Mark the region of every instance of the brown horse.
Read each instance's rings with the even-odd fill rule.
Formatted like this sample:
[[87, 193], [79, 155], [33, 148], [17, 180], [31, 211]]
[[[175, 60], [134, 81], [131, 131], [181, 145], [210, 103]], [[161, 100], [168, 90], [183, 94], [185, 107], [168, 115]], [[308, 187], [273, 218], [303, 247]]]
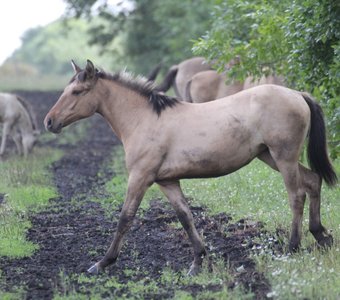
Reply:
[[193, 57], [183, 61], [177, 65], [173, 65], [169, 70], [164, 79], [162, 83], [156, 87], [156, 91], [157, 90], [164, 93], [168, 91], [172, 86], [174, 90], [177, 97], [182, 100], [185, 100], [185, 93], [187, 82], [197, 73], [202, 71], [211, 70], [211, 67], [206, 61], [203, 57]]
[[[300, 244], [302, 231], [302, 218], [305, 199], [307, 193], [310, 199], [309, 228], [320, 246], [332, 246], [332, 237], [322, 225], [320, 218], [320, 195], [322, 178], [331, 186], [338, 180], [327, 155], [325, 129], [321, 107], [306, 94], [276, 85], [264, 85], [240, 92], [223, 100], [219, 100], [201, 104], [181, 102], [155, 91], [152, 85], [142, 78], [134, 78], [124, 72], [112, 75], [97, 70], [89, 60], [84, 70], [72, 63], [76, 73], [57, 102], [46, 116], [44, 122], [46, 129], [54, 133], [60, 133], [62, 128], [80, 119], [89, 117], [97, 112], [103, 116], [122, 143], [126, 154], [126, 165], [129, 176], [126, 196], [112, 244], [103, 258], [88, 270], [92, 273], [97, 273], [116, 260], [122, 245], [123, 238], [130, 227], [145, 192], [153, 183], [157, 183], [174, 208], [193, 246], [194, 258], [189, 274], [194, 274], [199, 271], [206, 252], [204, 245], [194, 225], [193, 217], [181, 189], [179, 180], [183, 178], [214, 177], [225, 175], [242, 168], [255, 158], [262, 160], [282, 175], [288, 194], [293, 217], [291, 235], [289, 245], [291, 251], [297, 250]], [[309, 137], [308, 154], [312, 170], [301, 165], [298, 160], [307, 133]], [[184, 126], [191, 130], [181, 130]]]
[[185, 95], [184, 100], [189, 102], [198, 103], [208, 102], [217, 99], [229, 96], [246, 89], [260, 85], [265, 84], [275, 84], [284, 86], [284, 82], [282, 78], [278, 76], [271, 75], [267, 76], [262, 76], [259, 80], [255, 80], [251, 77], [247, 77], [243, 83], [236, 81], [232, 81], [231, 83], [227, 83], [227, 78], [226, 74], [222, 73], [221, 74], [214, 70], [209, 70], [196, 73], [191, 79], [187, 81], [185, 91]]

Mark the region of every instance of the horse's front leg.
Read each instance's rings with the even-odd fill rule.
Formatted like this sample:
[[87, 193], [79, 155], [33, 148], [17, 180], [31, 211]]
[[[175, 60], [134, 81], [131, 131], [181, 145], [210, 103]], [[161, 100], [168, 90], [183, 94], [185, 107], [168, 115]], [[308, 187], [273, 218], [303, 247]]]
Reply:
[[187, 203], [182, 191], [180, 187], [179, 181], [174, 181], [170, 182], [166, 182], [158, 183], [162, 191], [167, 197], [174, 208], [181, 223], [184, 229], [185, 229], [192, 244], [194, 252], [194, 260], [187, 275], [196, 275], [200, 270], [202, 265], [203, 259], [206, 255], [206, 251], [203, 243], [195, 227], [194, 223], [193, 216]]
[[0, 155], [3, 155], [5, 150], [5, 148], [7, 137], [9, 133], [11, 128], [11, 124], [8, 122], [4, 122], [3, 126], [2, 139], [0, 149]]
[[148, 187], [152, 184], [152, 180], [150, 180], [150, 176], [145, 176], [145, 174], [137, 173], [139, 174], [134, 173], [129, 176], [127, 193], [126, 198], [121, 211], [118, 223], [117, 228], [113, 241], [104, 257], [98, 262], [88, 269], [88, 272], [96, 274], [103, 270], [107, 266], [115, 262], [117, 258], [123, 242], [123, 238], [131, 226], [132, 223], [142, 199]]
[[12, 137], [16, 145], [18, 152], [19, 155], [22, 155], [24, 151], [23, 149], [22, 142], [22, 137], [20, 133], [20, 132], [13, 128], [10, 133], [10, 134]]

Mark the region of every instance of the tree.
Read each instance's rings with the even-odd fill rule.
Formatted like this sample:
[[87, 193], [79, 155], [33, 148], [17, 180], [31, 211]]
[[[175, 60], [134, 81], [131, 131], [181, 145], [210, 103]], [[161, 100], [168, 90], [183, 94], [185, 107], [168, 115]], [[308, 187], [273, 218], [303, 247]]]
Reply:
[[[107, 27], [101, 26], [93, 26], [91, 33], [91, 42], [100, 46], [103, 52], [109, 52], [116, 56], [107, 46], [114, 39], [120, 39], [123, 46], [121, 60], [125, 62], [128, 68], [136, 72], [146, 74], [159, 62], [163, 62], [165, 67], [189, 57], [192, 56], [191, 48], [193, 39], [197, 39], [208, 29], [210, 20], [210, 13], [212, 6], [212, 0], [166, 0], [162, 1], [154, 0], [133, 0], [126, 2], [121, 2], [115, 6], [109, 6], [106, 1], [66, 0], [69, 5], [69, 14], [81, 17], [91, 17], [91, 15], [96, 14], [107, 21]], [[94, 7], [97, 7], [94, 12]]]
[[228, 62], [236, 57], [240, 57], [240, 63], [233, 65], [229, 71], [229, 75], [242, 80], [249, 75], [257, 77], [264, 73], [282, 74], [288, 81], [288, 85], [296, 89], [309, 91], [321, 102], [327, 117], [331, 150], [334, 157], [339, 156], [340, 126], [340, 32], [340, 2], [335, 0], [300, 0], [290, 1], [286, 0], [278, 1], [257, 0], [251, 1], [225, 0], [216, 0], [212, 26], [208, 33], [196, 42], [194, 49], [195, 54], [203, 55], [214, 61], [220, 72]]
[[[97, 65], [104, 67], [118, 63], [113, 57], [101, 55], [99, 46], [88, 44], [88, 32], [89, 26], [85, 20], [77, 20], [73, 19], [68, 21], [66, 26], [61, 19], [44, 27], [39, 27], [28, 30], [24, 35], [22, 39], [22, 46], [8, 59], [7, 63], [16, 63], [29, 64], [37, 69], [39, 73], [44, 75], [53, 74], [61, 75], [73, 72], [69, 61], [73, 59], [77, 61], [84, 62], [88, 59], [94, 60]], [[103, 23], [98, 20], [93, 20], [98, 24]]]

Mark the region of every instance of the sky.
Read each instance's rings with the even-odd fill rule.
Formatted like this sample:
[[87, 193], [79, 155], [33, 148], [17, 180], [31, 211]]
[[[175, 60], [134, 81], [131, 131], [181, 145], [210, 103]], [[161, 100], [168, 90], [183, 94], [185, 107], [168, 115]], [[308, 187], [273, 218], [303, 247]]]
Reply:
[[21, 44], [21, 37], [27, 29], [36, 27], [46, 25], [56, 20], [63, 15], [67, 5], [61, 0], [1, 0], [0, 11], [0, 65], [13, 53], [15, 49], [19, 48]]

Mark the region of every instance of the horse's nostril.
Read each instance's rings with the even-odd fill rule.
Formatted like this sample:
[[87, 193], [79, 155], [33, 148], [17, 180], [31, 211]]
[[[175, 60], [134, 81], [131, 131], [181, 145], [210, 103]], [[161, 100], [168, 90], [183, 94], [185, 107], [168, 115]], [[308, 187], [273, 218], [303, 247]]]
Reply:
[[47, 122], [47, 127], [50, 128], [52, 127], [52, 120], [50, 117]]

